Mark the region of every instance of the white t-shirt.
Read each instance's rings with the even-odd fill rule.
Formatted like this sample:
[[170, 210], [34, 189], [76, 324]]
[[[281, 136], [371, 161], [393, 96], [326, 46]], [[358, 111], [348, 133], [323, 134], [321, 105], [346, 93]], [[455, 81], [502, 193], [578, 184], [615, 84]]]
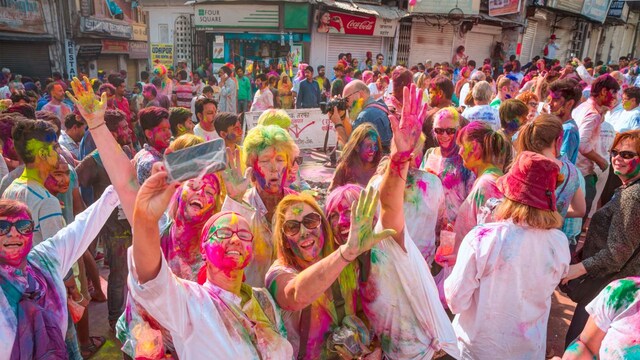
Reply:
[[273, 94], [269, 88], [263, 89], [265, 90], [260, 89], [255, 93], [253, 102], [251, 107], [251, 111], [263, 111], [274, 107]]
[[499, 110], [488, 105], [477, 105], [472, 107], [467, 108], [463, 111], [462, 116], [470, 122], [477, 121], [481, 121], [490, 125], [494, 131], [500, 130], [501, 126], [499, 114]]
[[459, 101], [459, 105], [463, 107], [468, 108], [468, 106], [464, 103], [467, 96], [470, 91], [470, 85], [467, 81], [462, 87], [460, 93]]
[[202, 138], [206, 141], [214, 140], [215, 139], [219, 139], [220, 137], [216, 131], [215, 130], [211, 131], [207, 131], [202, 128], [201, 124], [197, 124], [194, 128], [194, 134]]
[[464, 239], [459, 250], [456, 263], [450, 275], [443, 284], [449, 309], [456, 314], [453, 324], [458, 340], [458, 345], [463, 359], [545, 359], [547, 325], [551, 304], [551, 297], [557, 285], [568, 274], [570, 257], [566, 236], [558, 229], [545, 230], [516, 225], [510, 220], [476, 226]]
[[618, 104], [614, 109], [608, 112], [605, 116], [605, 121], [613, 126], [616, 132], [620, 133], [626, 131], [640, 129], [640, 107], [637, 107], [629, 111], [625, 110], [622, 106], [622, 104]]
[[586, 310], [591, 316], [598, 328], [606, 333], [600, 347], [599, 358], [603, 360], [636, 359], [638, 354], [638, 342], [640, 338], [638, 331], [638, 325], [640, 321], [640, 277], [630, 277], [616, 280], [611, 283], [590, 303], [586, 306]]
[[[178, 278], [170, 270], [163, 256], [160, 271], [155, 278], [141, 285], [136, 278], [136, 271], [131, 247], [128, 259], [129, 268], [128, 287], [133, 299], [143, 307], [158, 323], [169, 331], [179, 358], [186, 359], [292, 359], [294, 350], [279, 330], [284, 329], [279, 312], [276, 310], [276, 324], [271, 324], [268, 318], [260, 317], [256, 310], [255, 297], [243, 304], [241, 298], [230, 292], [224, 290], [207, 281], [204, 285]], [[243, 293], [249, 295], [252, 289], [243, 284]], [[266, 294], [269, 298], [269, 304], [259, 304], [276, 307], [270, 295]]]

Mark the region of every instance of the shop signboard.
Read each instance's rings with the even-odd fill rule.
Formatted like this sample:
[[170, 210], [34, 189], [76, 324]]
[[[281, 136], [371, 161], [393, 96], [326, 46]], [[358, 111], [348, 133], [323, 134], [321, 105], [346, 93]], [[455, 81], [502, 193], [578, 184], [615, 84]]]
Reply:
[[581, 14], [585, 16], [590, 19], [604, 23], [612, 0], [585, 0], [584, 3]]
[[144, 24], [133, 23], [132, 26], [133, 32], [133, 36], [132, 40], [137, 41], [148, 41], [147, 26]]
[[417, 0], [415, 5], [409, 8], [409, 13], [419, 13], [442, 14], [448, 14], [453, 8], [459, 8], [466, 15], [475, 15], [479, 14], [480, 6], [480, 0], [441, 0], [437, 1], [431, 0]]
[[108, 40], [102, 39], [102, 54], [125, 54], [129, 53], [129, 41], [112, 40]]
[[45, 22], [40, 0], [15, 0], [13, 1], [0, 1], [0, 30], [5, 31], [28, 33], [41, 34], [46, 33]]
[[627, 22], [628, 17], [629, 13], [629, 7], [625, 1], [618, 0], [614, 0], [611, 4], [607, 16], [608, 17], [619, 19], [625, 22]]
[[133, 33], [133, 29], [131, 25], [127, 24], [113, 22], [100, 19], [85, 17], [81, 17], [80, 25], [80, 29], [82, 33], [101, 35], [111, 37], [128, 39], [132, 39]]
[[394, 37], [398, 23], [397, 20], [382, 19], [374, 16], [358, 15], [347, 13], [329, 11], [320, 13], [319, 22], [315, 31], [322, 33], [354, 35], [365, 35], [383, 37]]
[[74, 41], [70, 39], [65, 39], [65, 47], [66, 67], [68, 76], [68, 80], [78, 76], [77, 69], [77, 63], [76, 46]]
[[129, 58], [132, 59], [148, 59], [149, 57], [149, 47], [147, 42], [134, 41], [130, 41], [132, 42], [129, 42]]
[[153, 65], [158, 62], [166, 66], [173, 66], [173, 44], [151, 43], [151, 61]]
[[206, 5], [196, 5], [195, 9], [194, 24], [196, 28], [226, 28], [249, 29], [279, 29], [280, 21], [279, 5], [274, 5], [254, 4], [250, 6], [246, 5], [222, 4], [208, 4]]
[[520, 11], [520, 7], [523, 0], [489, 0], [489, 16], [498, 16], [517, 13]]
[[[314, 109], [297, 109], [285, 110], [291, 118], [291, 125], [289, 129], [289, 133], [300, 149], [315, 149], [323, 147], [327, 130], [329, 130], [329, 135], [328, 144], [336, 144], [336, 137], [334, 127], [332, 123], [329, 119], [328, 115], [322, 114], [319, 108]], [[258, 119], [262, 112], [247, 112], [245, 117], [249, 129], [254, 128], [258, 124]]]

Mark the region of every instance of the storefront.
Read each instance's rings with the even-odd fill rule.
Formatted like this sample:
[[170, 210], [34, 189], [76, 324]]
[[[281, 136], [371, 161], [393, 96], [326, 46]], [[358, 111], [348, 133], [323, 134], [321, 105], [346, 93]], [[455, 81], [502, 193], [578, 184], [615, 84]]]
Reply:
[[328, 76], [333, 78], [333, 68], [339, 59], [339, 53], [351, 53], [353, 59], [359, 59], [359, 70], [365, 69], [366, 55], [370, 51], [374, 62], [377, 54], [381, 53], [385, 58], [385, 65], [391, 64], [393, 56], [392, 52], [394, 40], [398, 27], [399, 19], [405, 15], [404, 11], [383, 6], [360, 4], [356, 8], [349, 4], [335, 2], [329, 3], [330, 7], [320, 8], [315, 12], [314, 28], [312, 38], [311, 63], [316, 66], [325, 65]]
[[310, 50], [311, 38], [309, 33], [310, 5], [306, 3], [264, 1], [259, 4], [249, 6], [229, 3], [195, 5], [194, 23], [196, 31], [195, 45], [204, 51], [195, 51], [195, 64], [201, 64], [205, 57], [210, 57], [214, 65], [214, 71], [226, 63], [231, 63], [245, 68], [262, 70], [274, 64], [283, 69], [295, 68], [299, 62], [308, 62]]

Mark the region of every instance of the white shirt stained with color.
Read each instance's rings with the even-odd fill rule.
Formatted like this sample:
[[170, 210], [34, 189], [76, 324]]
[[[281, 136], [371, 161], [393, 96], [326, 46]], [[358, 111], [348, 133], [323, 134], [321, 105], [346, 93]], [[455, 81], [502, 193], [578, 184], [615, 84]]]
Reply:
[[476, 226], [464, 239], [459, 250], [456, 263], [450, 275], [444, 282], [445, 295], [450, 309], [456, 315], [453, 325], [458, 341], [458, 346], [464, 359], [545, 359], [547, 323], [551, 306], [551, 297], [557, 285], [568, 273], [570, 257], [566, 236], [558, 229], [546, 230], [517, 225], [508, 220]]
[[590, 303], [586, 306], [586, 310], [591, 316], [599, 329], [606, 333], [600, 347], [599, 358], [603, 360], [636, 359], [640, 356], [640, 332], [638, 328], [640, 321], [640, 277], [630, 277], [616, 280], [611, 283]]
[[477, 105], [472, 107], [467, 108], [463, 111], [462, 116], [470, 122], [476, 121], [480, 121], [485, 123], [491, 126], [494, 131], [500, 130], [501, 126], [499, 114], [499, 110], [488, 105]]
[[194, 128], [194, 135], [198, 136], [205, 140], [205, 141], [209, 141], [217, 139], [221, 138], [215, 130], [211, 131], [204, 130], [201, 126], [201, 124], [197, 124]]

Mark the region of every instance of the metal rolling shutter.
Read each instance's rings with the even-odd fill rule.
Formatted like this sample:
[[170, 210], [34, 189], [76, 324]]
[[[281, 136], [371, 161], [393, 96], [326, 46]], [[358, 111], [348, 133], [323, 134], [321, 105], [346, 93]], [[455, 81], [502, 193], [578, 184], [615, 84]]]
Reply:
[[351, 53], [353, 58], [357, 58], [361, 64], [364, 64], [366, 57], [366, 52], [371, 51], [375, 62], [375, 56], [379, 53], [384, 53], [383, 48], [383, 37], [366, 36], [348, 35], [332, 34], [328, 37], [325, 61], [326, 71], [329, 77], [333, 77], [333, 68], [337, 63], [339, 53]]
[[40, 78], [42, 84], [44, 84], [44, 80], [51, 76], [51, 67], [48, 44], [44, 43], [22, 42], [0, 42], [0, 63], [1, 67], [9, 68], [13, 74], [19, 74], [24, 76]]
[[97, 60], [97, 64], [98, 70], [103, 70], [108, 75], [112, 73], [115, 73], [119, 71], [118, 59], [118, 55], [109, 55], [105, 54], [100, 56]]
[[440, 62], [450, 62], [453, 54], [453, 40], [454, 36], [453, 27], [448, 24], [440, 29], [436, 26], [427, 25], [423, 20], [414, 20], [412, 25], [411, 40], [409, 59], [409, 64], [416, 64], [420, 62], [424, 62], [429, 58], [433, 63]]
[[[537, 55], [542, 57], [544, 48], [548, 42], [551, 34], [551, 28], [547, 22], [538, 21], [537, 24], [536, 34], [534, 40], [531, 56], [531, 58]], [[560, 56], [563, 49], [557, 50], [556, 57]], [[566, 40], [564, 39], [560, 39], [556, 43]]]
[[619, 56], [626, 56], [630, 55], [633, 51], [632, 46], [634, 35], [636, 28], [634, 25], [628, 24], [625, 27], [625, 32], [620, 53]]
[[523, 36], [522, 44], [522, 48], [520, 58], [521, 63], [527, 63], [535, 56], [532, 50], [536, 33], [537, 27], [537, 22], [535, 21], [529, 20], [527, 26], [526, 30]]
[[494, 45], [494, 35], [483, 33], [478, 33], [470, 32], [465, 35], [465, 53], [469, 56], [469, 60], [475, 60], [477, 64], [482, 64], [485, 58], [489, 58]]

